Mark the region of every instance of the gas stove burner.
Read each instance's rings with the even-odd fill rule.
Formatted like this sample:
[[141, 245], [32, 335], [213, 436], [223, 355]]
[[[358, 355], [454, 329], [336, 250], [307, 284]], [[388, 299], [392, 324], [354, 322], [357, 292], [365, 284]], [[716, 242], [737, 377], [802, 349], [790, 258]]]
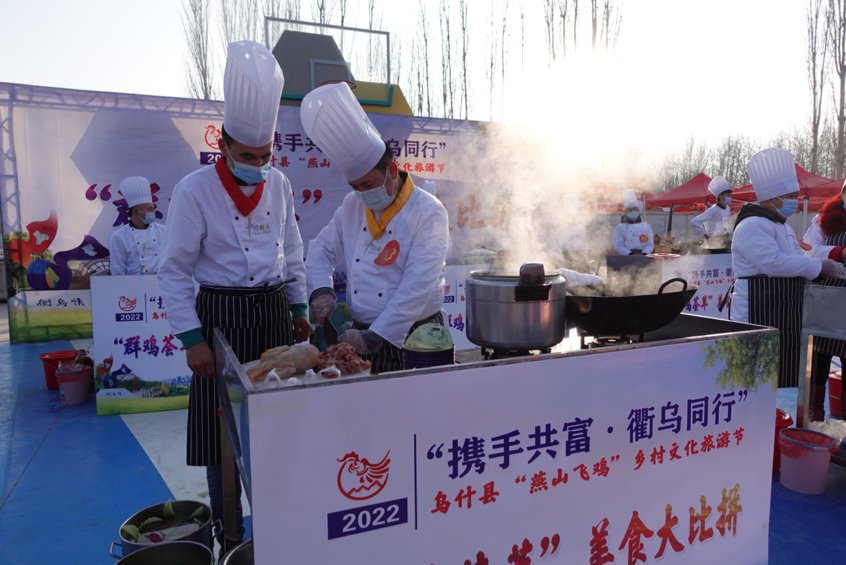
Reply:
[[551, 348], [529, 350], [523, 349], [493, 349], [482, 347], [482, 356], [484, 360], [508, 359], [536, 355], [541, 354], [550, 353]]
[[631, 336], [626, 335], [620, 336], [595, 336], [592, 341], [586, 343], [585, 339], [586, 335], [581, 335], [581, 349], [596, 349], [606, 347], [625, 345], [644, 342], [644, 338], [643, 333]]

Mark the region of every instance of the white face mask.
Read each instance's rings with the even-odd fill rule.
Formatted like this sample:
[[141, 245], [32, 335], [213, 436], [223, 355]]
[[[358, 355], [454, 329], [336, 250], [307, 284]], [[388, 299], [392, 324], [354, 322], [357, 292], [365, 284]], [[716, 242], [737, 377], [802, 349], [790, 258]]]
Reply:
[[152, 212], [146, 212], [144, 216], [143, 220], [145, 224], [150, 225], [156, 221], [156, 216], [154, 211]]
[[392, 202], [394, 197], [388, 194], [384, 185], [372, 189], [361, 191], [356, 191], [357, 196], [366, 207], [374, 211], [381, 211], [388, 207]]

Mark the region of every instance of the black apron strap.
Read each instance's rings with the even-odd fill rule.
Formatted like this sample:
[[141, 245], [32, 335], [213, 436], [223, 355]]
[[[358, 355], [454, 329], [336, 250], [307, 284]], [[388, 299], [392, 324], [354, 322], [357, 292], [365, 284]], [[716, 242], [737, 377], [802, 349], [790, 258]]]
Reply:
[[[196, 300], [196, 309], [202, 325], [201, 330], [206, 341], [213, 350], [213, 329], [218, 327], [242, 364], [259, 358], [263, 352], [270, 348], [293, 343], [292, 322], [286, 293], [282, 286], [272, 287], [260, 287], [253, 292], [245, 292], [241, 289], [233, 289], [233, 293], [229, 294], [219, 287], [211, 288], [201, 287]], [[220, 460], [220, 437], [216, 380], [193, 376], [190, 388], [187, 443], [187, 465], [206, 466], [217, 465]]]
[[780, 356], [779, 387], [797, 387], [799, 379], [799, 361], [801, 349], [801, 336], [804, 289], [807, 281], [802, 277], [773, 277], [760, 276], [748, 278], [749, 323], [773, 327], [779, 329], [780, 347], [779, 345]]

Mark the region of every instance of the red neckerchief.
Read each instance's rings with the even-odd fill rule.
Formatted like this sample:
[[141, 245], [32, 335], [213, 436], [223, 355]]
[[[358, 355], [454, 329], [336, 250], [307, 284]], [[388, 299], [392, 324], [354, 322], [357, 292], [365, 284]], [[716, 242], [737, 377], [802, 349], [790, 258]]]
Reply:
[[250, 197], [245, 196], [229, 170], [225, 162], [225, 157], [221, 156], [215, 165], [215, 169], [225, 189], [239, 211], [246, 217], [257, 207], [262, 195], [265, 182], [263, 181], [258, 184], [254, 193]]
[[846, 209], [843, 208], [843, 201], [839, 194], [826, 202], [821, 210], [819, 221], [821, 229], [826, 237], [830, 237], [841, 232], [846, 231]]

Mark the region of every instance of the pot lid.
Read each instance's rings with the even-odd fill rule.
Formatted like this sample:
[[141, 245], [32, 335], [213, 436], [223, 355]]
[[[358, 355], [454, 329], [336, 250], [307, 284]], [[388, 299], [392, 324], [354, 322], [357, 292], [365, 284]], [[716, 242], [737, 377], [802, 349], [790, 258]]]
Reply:
[[[503, 269], [493, 269], [489, 270], [475, 270], [470, 272], [470, 279], [520, 283], [520, 273], [511, 270]], [[557, 269], [545, 266], [544, 270], [545, 272], [543, 279], [546, 283], [556, 282], [557, 281], [564, 282], [563, 278], [560, 274]]]

